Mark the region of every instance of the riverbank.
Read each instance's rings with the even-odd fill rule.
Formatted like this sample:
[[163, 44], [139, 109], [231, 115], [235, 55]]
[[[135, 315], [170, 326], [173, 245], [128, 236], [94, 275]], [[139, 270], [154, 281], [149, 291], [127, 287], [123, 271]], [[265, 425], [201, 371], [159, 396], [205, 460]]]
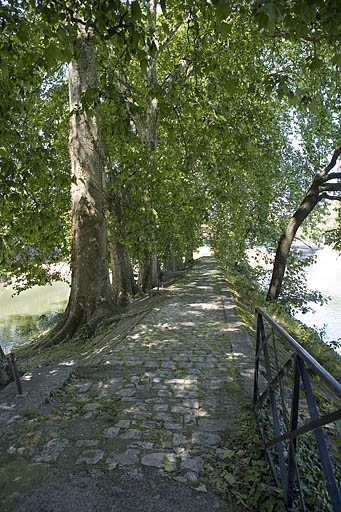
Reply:
[[224, 262], [224, 270], [230, 292], [234, 295], [236, 307], [245, 327], [250, 335], [251, 339], [255, 340], [256, 336], [255, 327], [255, 307], [259, 306], [265, 310], [271, 316], [324, 367], [338, 380], [341, 381], [341, 355], [324, 343], [318, 331], [312, 327], [309, 327], [293, 316], [286, 312], [284, 308], [277, 304], [271, 304], [265, 301], [266, 294], [261, 288], [255, 280], [247, 265], [243, 265], [238, 269], [233, 265], [230, 266]]
[[[14, 410], [10, 422], [3, 428], [2, 451], [7, 454], [0, 469], [1, 492], [6, 496], [4, 511], [29, 512], [42, 504], [47, 512], [93, 511], [116, 510], [157, 511], [188, 512], [193, 505], [196, 510], [265, 510], [274, 505], [278, 511], [284, 510], [280, 492], [274, 486], [251, 408], [251, 398], [254, 349], [241, 324], [240, 317], [250, 333], [254, 332], [254, 306], [262, 304], [259, 292], [244, 273], [227, 272], [226, 277], [230, 294], [225, 308], [227, 323], [224, 318], [221, 294], [225, 285], [210, 261], [196, 263], [169, 291], [164, 290], [131, 306], [140, 310], [127, 310], [121, 317], [102, 327], [106, 332], [62, 346], [60, 350], [68, 348], [69, 359], [64, 359], [65, 375], [56, 375], [62, 353], [57, 349], [45, 351], [38, 343], [33, 343], [26, 364], [41, 366], [48, 362], [51, 353], [56, 357], [54, 366], [33, 370], [42, 374], [42, 386], [50, 385], [53, 377], [57, 383], [52, 395], [40, 396], [40, 401], [17, 416]], [[321, 475], [314, 458], [305, 484], [313, 497]], [[31, 382], [37, 382], [31, 370]], [[311, 453], [311, 439], [307, 444]], [[285, 320], [290, 328], [290, 317]]]
[[[341, 303], [341, 253], [327, 246], [312, 249], [308, 247], [305, 250], [304, 246], [299, 248], [300, 258], [304, 261], [307, 257], [314, 256], [314, 262], [309, 266], [305, 270], [307, 286], [310, 290], [314, 290], [330, 299], [321, 304], [310, 302], [307, 304], [308, 312], [303, 313], [299, 311], [294, 314], [296, 318], [309, 327], [315, 328], [325, 343], [331, 346], [341, 355], [341, 317], [340, 313]], [[252, 268], [260, 267], [271, 274], [275, 252], [274, 250], [266, 247], [256, 247], [247, 250], [247, 255], [248, 261]], [[267, 281], [269, 282], [270, 276]]]
[[[69, 363], [74, 365], [64, 386], [43, 403], [9, 419], [4, 427], [0, 447], [5, 455], [0, 470], [4, 511], [33, 511], [42, 506], [49, 512], [97, 510], [178, 512], [216, 510], [241, 511], [231, 498], [215, 495], [206, 476], [205, 457], [212, 452], [217, 457], [223, 457], [223, 438], [233, 430], [240, 430], [239, 420], [243, 403], [250, 401], [252, 382], [249, 371], [239, 375], [238, 361], [232, 358], [233, 343], [238, 341], [240, 352], [243, 340], [251, 352], [252, 345], [231, 310], [226, 324], [215, 262], [201, 261], [196, 264], [168, 289], [145, 301], [142, 315], [117, 340], [116, 335], [122, 319], [101, 338], [83, 358], [74, 357]], [[244, 369], [248, 356], [252, 367], [253, 357], [245, 352], [240, 357]], [[133, 321], [130, 311], [126, 313], [126, 321]]]
[[9, 352], [15, 347], [25, 342], [42, 331], [46, 330], [53, 321], [53, 317], [64, 310], [68, 299], [70, 287], [68, 283], [64, 282], [56, 282], [51, 285], [37, 286], [25, 291], [18, 295], [14, 295], [14, 291], [12, 287], [0, 284], [0, 343], [5, 353]]

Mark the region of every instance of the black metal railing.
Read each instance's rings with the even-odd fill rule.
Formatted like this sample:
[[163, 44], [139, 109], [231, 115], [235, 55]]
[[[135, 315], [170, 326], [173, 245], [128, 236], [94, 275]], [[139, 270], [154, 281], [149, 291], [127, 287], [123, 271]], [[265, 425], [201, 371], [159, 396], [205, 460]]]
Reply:
[[[253, 403], [254, 410], [271, 468], [277, 487], [282, 488], [287, 510], [306, 510], [305, 496], [300, 474], [301, 468], [297, 455], [299, 438], [302, 434], [313, 433], [316, 441], [316, 448], [323, 471], [332, 509], [336, 512], [341, 512], [341, 498], [326, 440], [322, 426], [331, 424], [341, 418], [341, 384], [330, 374], [298, 343], [263, 310], [257, 306], [257, 333]], [[317, 403], [322, 403], [323, 413], [319, 409]], [[313, 387], [311, 382], [313, 378], [315, 382]]]

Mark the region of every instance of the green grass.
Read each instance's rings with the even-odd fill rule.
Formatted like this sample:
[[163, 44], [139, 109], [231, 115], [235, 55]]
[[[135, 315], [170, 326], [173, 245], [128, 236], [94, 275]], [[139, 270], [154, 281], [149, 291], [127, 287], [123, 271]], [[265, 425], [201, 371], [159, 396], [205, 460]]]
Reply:
[[257, 283], [251, 281], [250, 276], [246, 273], [236, 271], [232, 268], [227, 268], [225, 276], [227, 287], [233, 295], [235, 299], [235, 305], [241, 320], [255, 344], [256, 332], [256, 323], [255, 308], [258, 306], [262, 308], [330, 373], [338, 380], [341, 381], [341, 356], [330, 347], [324, 343], [316, 330], [306, 326], [286, 312], [282, 306], [266, 302], [265, 295], [261, 290]]

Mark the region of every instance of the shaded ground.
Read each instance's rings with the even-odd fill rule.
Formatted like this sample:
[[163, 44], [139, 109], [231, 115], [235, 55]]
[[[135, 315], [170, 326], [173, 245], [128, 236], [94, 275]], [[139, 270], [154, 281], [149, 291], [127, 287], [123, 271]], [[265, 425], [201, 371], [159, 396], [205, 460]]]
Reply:
[[231, 297], [224, 289], [215, 264], [211, 259], [199, 262], [180, 280], [171, 287], [167, 296], [153, 307], [127, 335], [110, 339], [109, 333], [105, 347], [92, 358], [87, 357], [85, 365], [71, 363], [60, 385], [66, 384], [38, 408], [11, 408], [2, 407], [3, 423], [1, 440], [0, 491], [4, 511], [128, 511], [179, 511], [236, 510], [231, 503], [227, 503], [211, 493], [206, 481], [204, 464], [206, 453], [218, 450], [221, 439], [238, 428], [238, 419], [244, 403], [250, 400], [252, 377], [253, 348], [234, 311]]

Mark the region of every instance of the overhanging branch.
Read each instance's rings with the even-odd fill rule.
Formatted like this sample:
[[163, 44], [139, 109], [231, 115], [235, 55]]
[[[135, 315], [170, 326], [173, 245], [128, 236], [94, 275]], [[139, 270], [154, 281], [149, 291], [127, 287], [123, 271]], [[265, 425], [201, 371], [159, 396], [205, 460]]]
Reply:
[[338, 158], [341, 153], [341, 144], [334, 152], [330, 162], [327, 166], [319, 175], [319, 177], [323, 178], [324, 176], [328, 174], [331, 169], [335, 166]]
[[324, 176], [322, 181], [325, 182], [329, 181], [333, 179], [341, 179], [341, 173], [333, 173], [329, 174], [326, 174], [328, 175]]
[[322, 192], [341, 192], [341, 183], [330, 183], [330, 184], [319, 186], [319, 191]]
[[319, 201], [324, 199], [333, 200], [341, 201], [341, 196], [333, 196], [326, 193], [324, 193], [319, 196]]

